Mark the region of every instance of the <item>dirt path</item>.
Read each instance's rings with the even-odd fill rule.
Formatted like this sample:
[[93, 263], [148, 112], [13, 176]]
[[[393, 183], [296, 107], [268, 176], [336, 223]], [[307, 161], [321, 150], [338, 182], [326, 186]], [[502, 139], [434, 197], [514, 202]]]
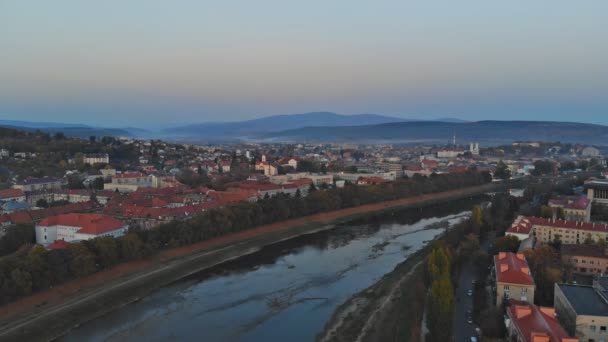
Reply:
[[70, 281], [60, 286], [33, 295], [0, 308], [0, 340], [7, 340], [39, 340], [46, 340], [58, 336], [75, 325], [86, 321], [143, 297], [155, 289], [187, 275], [218, 264], [256, 251], [265, 245], [328, 228], [322, 226], [344, 219], [349, 219], [357, 215], [399, 207], [426, 205], [430, 203], [460, 198], [482, 193], [494, 189], [492, 184], [361, 206], [289, 220], [255, 228], [191, 245], [164, 251], [147, 259], [126, 263], [81, 279]]

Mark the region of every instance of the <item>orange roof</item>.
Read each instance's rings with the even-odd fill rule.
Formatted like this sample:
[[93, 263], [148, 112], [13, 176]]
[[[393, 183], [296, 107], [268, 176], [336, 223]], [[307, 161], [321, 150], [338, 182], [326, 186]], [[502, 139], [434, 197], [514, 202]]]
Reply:
[[40, 226], [49, 226], [60, 225], [74, 227], [80, 227], [77, 233], [97, 235], [115, 230], [125, 226], [124, 223], [110, 216], [99, 214], [80, 214], [72, 213], [70, 214], [66, 214], [48, 217], [37, 224]]
[[511, 305], [507, 308], [507, 313], [510, 318], [515, 329], [524, 342], [578, 342], [578, 338], [571, 338], [559, 323], [555, 315], [555, 308], [541, 307], [531, 304], [514, 300], [511, 300]]
[[4, 199], [17, 197], [21, 197], [25, 196], [24, 192], [20, 189], [18, 189], [8, 188], [10, 189], [0, 190], [0, 199]]
[[501, 252], [494, 257], [496, 277], [497, 282], [512, 284], [530, 285], [534, 286], [535, 284], [530, 272], [530, 270], [524, 255], [520, 253], [517, 254]]

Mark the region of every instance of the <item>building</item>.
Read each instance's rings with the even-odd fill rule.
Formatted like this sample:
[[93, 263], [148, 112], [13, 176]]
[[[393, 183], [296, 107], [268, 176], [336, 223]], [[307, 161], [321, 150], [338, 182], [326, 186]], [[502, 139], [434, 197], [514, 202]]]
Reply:
[[69, 242], [93, 239], [97, 237], [108, 236], [118, 237], [124, 235], [128, 229], [128, 225], [110, 216], [99, 214], [91, 214], [71, 213], [47, 217], [38, 223], [35, 228], [37, 243], [45, 246], [52, 243], [56, 240], [62, 240]]
[[564, 284], [554, 284], [554, 305], [558, 319], [568, 333], [576, 337], [581, 341], [590, 341], [599, 342], [608, 340], [608, 302], [606, 293], [608, 280], [604, 276], [596, 281], [593, 286], [587, 286]]
[[12, 186], [12, 188], [21, 190], [25, 192], [40, 191], [45, 191], [61, 189], [65, 183], [64, 179], [51, 177], [36, 178], [32, 177], [29, 177], [25, 179]]
[[559, 208], [562, 208], [565, 220], [572, 221], [579, 221], [590, 222], [591, 206], [591, 200], [585, 197], [581, 196], [569, 196], [560, 198], [556, 199], [550, 199], [548, 203], [550, 207], [554, 209], [554, 213]]
[[496, 289], [496, 305], [502, 305], [506, 300], [515, 299], [520, 301], [534, 303], [535, 284], [530, 272], [530, 270], [524, 255], [520, 253], [509, 253], [501, 252], [494, 257], [494, 266]]
[[86, 154], [83, 159], [83, 163], [92, 165], [97, 164], [109, 164], [109, 155], [107, 154]]
[[603, 204], [608, 205], [608, 179], [594, 179], [592, 180], [585, 181], [584, 186], [587, 191], [587, 198], [594, 203]]
[[464, 149], [460, 148], [452, 148], [454, 149], [449, 149], [439, 150], [437, 153], [437, 157], [440, 158], [455, 158], [465, 153]]
[[360, 177], [357, 182], [356, 184], [359, 185], [373, 185], [385, 183], [387, 182], [384, 178], [380, 177], [372, 176], [368, 176], [366, 177]]
[[139, 172], [127, 172], [123, 173], [119, 173], [112, 177], [111, 183], [104, 184], [104, 190], [116, 191], [117, 190], [120, 192], [131, 192], [135, 191], [140, 187], [153, 187], [153, 177], [143, 174]]
[[7, 189], [3, 190], [0, 190], [0, 203], [5, 202], [12, 202], [10, 201], [19, 202], [24, 202], [26, 201], [26, 197], [24, 192], [20, 189]]
[[572, 338], [564, 328], [560, 324], [556, 316], [554, 308], [546, 307], [542, 307], [524, 302], [512, 300], [506, 311], [508, 318], [505, 323], [510, 337], [512, 341], [523, 342], [578, 342], [578, 338]]
[[479, 143], [475, 142], [476, 143], [471, 142], [470, 144], [469, 151], [472, 155], [479, 155], [480, 153]]
[[604, 247], [597, 245], [581, 244], [575, 245], [561, 244], [561, 254], [564, 264], [570, 264], [574, 273], [598, 275], [608, 274], [608, 251]]
[[258, 162], [256, 162], [255, 166], [255, 170], [258, 171], [262, 171], [265, 176], [273, 176], [278, 174], [278, 171], [276, 167], [270, 163], [266, 161], [265, 160], [265, 156], [262, 161]]
[[520, 242], [519, 252], [528, 249], [532, 249], [535, 243], [535, 239], [532, 233], [532, 224], [529, 219], [525, 217], [520, 215], [514, 221], [510, 227], [505, 231], [505, 236], [515, 236]]
[[549, 243], [558, 240], [565, 244], [580, 244], [585, 242], [585, 240], [590, 239], [596, 242], [602, 239], [606, 240], [608, 236], [608, 225], [604, 224], [578, 221], [569, 221], [553, 219], [549, 219], [533, 217], [526, 218], [531, 222], [536, 241], [542, 243]]
[[585, 157], [598, 157], [600, 156], [600, 152], [597, 148], [590, 146], [583, 148], [581, 152], [581, 155]]
[[403, 165], [399, 163], [383, 162], [381, 162], [377, 164], [378, 168], [386, 172], [394, 172], [398, 178], [403, 176]]

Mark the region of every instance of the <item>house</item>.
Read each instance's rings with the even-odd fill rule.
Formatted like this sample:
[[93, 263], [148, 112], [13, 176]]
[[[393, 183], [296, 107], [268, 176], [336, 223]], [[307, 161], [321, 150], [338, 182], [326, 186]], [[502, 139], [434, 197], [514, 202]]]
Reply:
[[520, 253], [511, 253], [501, 252], [494, 257], [494, 266], [496, 289], [496, 305], [500, 305], [510, 299], [516, 299], [520, 301], [534, 303], [535, 284], [530, 272], [530, 270], [524, 255]]
[[64, 179], [51, 177], [36, 178], [34, 177], [29, 177], [25, 179], [12, 186], [12, 188], [21, 190], [24, 192], [28, 192], [41, 190], [45, 191], [52, 190], [61, 189], [65, 183]]
[[554, 209], [554, 213], [560, 207], [562, 211], [563, 209], [564, 219], [570, 221], [579, 221], [590, 222], [591, 204], [591, 200], [583, 196], [567, 196], [555, 199], [550, 199], [548, 203], [549, 206]]
[[276, 167], [268, 162], [264, 160], [262, 161], [256, 162], [255, 166], [255, 170], [258, 171], [263, 171], [264, 176], [273, 176], [278, 174], [278, 171]]
[[59, 239], [68, 242], [86, 240], [104, 236], [111, 236], [116, 237], [124, 235], [128, 229], [128, 225], [110, 216], [101, 214], [79, 213], [71, 213], [47, 217], [38, 223], [35, 228], [36, 236], [36, 243], [43, 245], [48, 245]]
[[26, 198], [25, 193], [20, 189], [16, 189], [12, 188], [10, 189], [0, 190], [0, 203], [3, 202], [8, 202], [12, 201], [19, 202], [25, 202]]
[[608, 274], [608, 250], [601, 246], [593, 244], [592, 245], [586, 244], [561, 244], [561, 254], [564, 264], [570, 265], [575, 273], [598, 275]]
[[556, 317], [554, 308], [546, 307], [542, 307], [525, 302], [511, 300], [510, 305], [506, 311], [508, 318], [505, 323], [510, 337], [512, 341], [523, 342], [578, 342], [578, 338], [572, 338], [560, 324]]
[[608, 280], [605, 276], [594, 281], [593, 286], [586, 286], [566, 284], [554, 284], [554, 305], [558, 319], [568, 333], [576, 337], [581, 341], [606, 341], [608, 338]]
[[520, 247], [519, 251], [533, 248], [535, 241], [535, 239], [532, 233], [533, 229], [532, 224], [529, 219], [525, 217], [520, 215], [514, 221], [510, 227], [505, 231], [505, 236], [512, 236], [517, 238], [520, 242]]

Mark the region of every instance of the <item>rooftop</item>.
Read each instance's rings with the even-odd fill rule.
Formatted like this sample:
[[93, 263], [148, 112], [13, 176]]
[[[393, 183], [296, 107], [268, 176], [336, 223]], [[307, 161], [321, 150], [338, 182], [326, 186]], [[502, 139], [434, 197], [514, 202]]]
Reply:
[[97, 235], [124, 227], [124, 223], [110, 216], [99, 214], [83, 214], [72, 213], [68, 214], [59, 215], [48, 217], [38, 223], [39, 226], [53, 226], [58, 225], [74, 227], [81, 227], [76, 233]]
[[598, 293], [594, 289], [592, 286], [573, 285], [565, 284], [556, 284], [560, 289], [568, 300], [578, 315], [608, 316], [608, 305]]
[[496, 278], [497, 282], [512, 284], [530, 285], [534, 286], [535, 284], [530, 272], [530, 270], [524, 255], [520, 253], [509, 253], [501, 252], [494, 257], [494, 261], [496, 274]]
[[511, 300], [511, 305], [507, 308], [507, 313], [511, 319], [513, 324], [525, 342], [574, 342], [579, 340], [575, 338], [570, 338], [565, 330], [561, 326], [555, 316], [555, 309], [546, 307], [541, 307], [528, 303]]

